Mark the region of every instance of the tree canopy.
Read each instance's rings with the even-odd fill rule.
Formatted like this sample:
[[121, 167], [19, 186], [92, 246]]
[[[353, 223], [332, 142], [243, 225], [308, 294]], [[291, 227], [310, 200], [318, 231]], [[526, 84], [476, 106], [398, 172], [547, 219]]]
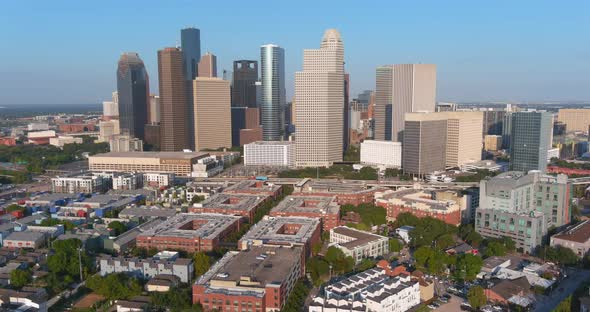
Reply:
[[196, 252], [193, 259], [194, 264], [195, 274], [197, 277], [202, 275], [206, 273], [210, 268], [211, 264], [211, 259], [206, 253], [202, 252]]
[[108, 299], [112, 300], [121, 299], [126, 299], [141, 294], [142, 288], [140, 281], [135, 278], [130, 277], [124, 273], [114, 273], [103, 277], [97, 274], [89, 277], [86, 281], [86, 286], [98, 294], [103, 296]]
[[480, 286], [474, 286], [469, 289], [467, 296], [468, 301], [472, 308], [477, 309], [478, 309], [487, 303], [487, 298], [482, 287]]
[[15, 288], [19, 289], [28, 284], [32, 281], [32, 274], [30, 270], [28, 269], [25, 270], [21, 269], [15, 269], [17, 270], [13, 270], [10, 274], [10, 284]]

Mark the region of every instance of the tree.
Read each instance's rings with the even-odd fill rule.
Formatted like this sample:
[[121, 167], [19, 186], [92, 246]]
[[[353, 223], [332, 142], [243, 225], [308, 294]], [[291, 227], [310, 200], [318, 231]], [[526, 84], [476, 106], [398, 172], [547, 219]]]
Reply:
[[203, 252], [196, 252], [194, 258], [193, 257], [195, 272], [196, 276], [200, 276], [204, 274], [210, 269], [211, 263], [211, 259], [208, 255]]
[[359, 271], [364, 271], [374, 267], [376, 263], [376, 261], [371, 259], [365, 258], [366, 259], [362, 259], [360, 263], [358, 264], [357, 269]]
[[398, 239], [394, 238], [390, 238], [389, 241], [389, 251], [392, 252], [400, 252], [403, 247], [403, 245]]
[[483, 260], [478, 256], [470, 254], [463, 254], [458, 257], [456, 261], [455, 269], [454, 274], [455, 278], [460, 281], [471, 281], [475, 279], [477, 275], [480, 271], [483, 264]]
[[451, 234], [444, 234], [440, 236], [435, 240], [435, 244], [436, 248], [440, 249], [444, 249], [443, 250], [455, 245], [455, 240]]
[[19, 269], [15, 269], [17, 270], [13, 270], [10, 274], [10, 284], [14, 287], [18, 289], [19, 289], [28, 284], [32, 281], [32, 275], [31, 271], [27, 269], [25, 270]]
[[469, 289], [467, 296], [468, 301], [472, 308], [477, 309], [486, 304], [487, 300], [487, 298], [482, 287], [480, 286], [474, 286]]
[[432, 257], [434, 253], [434, 252], [430, 247], [424, 246], [419, 248], [414, 252], [414, 258], [416, 262], [417, 267], [425, 269], [428, 259]]
[[312, 246], [312, 255], [314, 256], [318, 255], [322, 248], [322, 244], [318, 242], [319, 243], [314, 243]]
[[125, 299], [139, 295], [142, 291], [141, 283], [135, 278], [130, 277], [124, 273], [115, 273], [102, 277], [99, 275], [93, 275], [86, 280], [86, 286], [98, 294], [103, 296], [110, 300]]
[[26, 208], [16, 204], [11, 204], [4, 210], [9, 213], [16, 211], [26, 212]]
[[123, 223], [119, 221], [113, 221], [109, 223], [108, 228], [114, 231], [116, 237], [123, 233], [127, 231], [127, 226]]
[[500, 242], [494, 240], [488, 243], [484, 252], [485, 257], [498, 256], [504, 256], [506, 253], [506, 247]]
[[321, 258], [317, 257], [313, 257], [309, 259], [309, 260], [306, 266], [307, 271], [310, 273], [314, 285], [318, 285], [321, 284], [321, 277], [329, 274], [330, 266], [328, 262]]
[[82, 246], [80, 239], [67, 239], [65, 240], [57, 240], [53, 242], [54, 254], [48, 257], [47, 264], [49, 272], [57, 275], [64, 279], [73, 280], [79, 280], [80, 269], [79, 268], [80, 264], [79, 260], [81, 257], [82, 263], [83, 271], [90, 271], [92, 267], [92, 261], [86, 252], [78, 253], [78, 251]]
[[329, 247], [325, 257], [325, 259], [328, 263], [332, 265], [334, 272], [343, 273], [351, 272], [354, 267], [355, 262], [352, 257], [346, 257], [342, 251], [338, 248], [334, 246]]
[[562, 301], [560, 302], [556, 308], [551, 311], [553, 312], [570, 312], [573, 310], [571, 309], [572, 303], [572, 295], [571, 295], [567, 297]]

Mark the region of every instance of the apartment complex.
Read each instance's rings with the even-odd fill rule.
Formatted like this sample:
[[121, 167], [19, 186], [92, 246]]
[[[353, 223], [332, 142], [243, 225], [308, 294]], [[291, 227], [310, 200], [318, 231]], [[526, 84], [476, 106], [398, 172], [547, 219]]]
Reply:
[[227, 117], [231, 116], [230, 91], [230, 82], [217, 78], [197, 77], [192, 83], [193, 112], [194, 128], [194, 150], [199, 151], [207, 149], [215, 149], [232, 146], [231, 131], [231, 119]]
[[304, 275], [304, 266], [301, 247], [263, 246], [241, 251], [229, 251], [218, 261], [212, 266], [210, 270], [199, 278], [193, 286], [193, 304], [200, 303], [206, 311], [216, 310], [223, 311], [235, 310], [240, 311], [255, 311], [259, 312], [270, 311], [278, 312], [283, 308], [295, 284]]
[[343, 133], [344, 97], [345, 93], [344, 84], [344, 48], [341, 36], [336, 29], [327, 29], [321, 41], [320, 49], [304, 49], [303, 70], [295, 73], [296, 118], [297, 122], [296, 135], [296, 167], [329, 167], [335, 162], [342, 161], [343, 149]]
[[577, 131], [582, 132], [587, 132], [589, 128], [590, 124], [590, 109], [562, 109], [564, 108], [560, 109], [559, 108], [557, 121], [562, 123], [566, 125], [566, 132], [575, 132]]
[[103, 276], [114, 273], [126, 273], [141, 279], [147, 279], [160, 274], [167, 274], [177, 276], [184, 283], [189, 283], [192, 279], [194, 270], [193, 261], [189, 259], [175, 257], [169, 258], [158, 258], [156, 257], [143, 259], [137, 258], [131, 258], [107, 256], [103, 256], [99, 261], [100, 269], [100, 275]]
[[362, 164], [387, 168], [400, 168], [402, 164], [402, 146], [401, 142], [383, 141], [366, 140], [361, 143], [360, 159]]
[[244, 145], [244, 165], [249, 166], [269, 166], [292, 167], [295, 165], [295, 143], [291, 141], [259, 141]]
[[211, 251], [218, 247], [220, 242], [228, 235], [239, 229], [240, 221], [240, 217], [217, 214], [204, 214], [180, 213], [146, 230], [136, 237], [136, 246], [148, 249], [155, 248], [158, 250], [183, 250], [190, 253], [200, 251]]
[[385, 255], [389, 253], [389, 238], [384, 236], [378, 235], [363, 231], [344, 226], [341, 226], [330, 229], [330, 244], [332, 244], [341, 250], [345, 255], [353, 258], [358, 265], [364, 258], [376, 258]]
[[225, 193], [221, 193], [211, 196], [207, 199], [188, 208], [189, 212], [196, 213], [213, 213], [226, 215], [246, 217], [251, 222], [253, 221], [258, 208], [270, 198], [269, 196], [261, 195], [229, 194]]
[[336, 197], [316, 196], [288, 196], [270, 211], [270, 216], [275, 217], [283, 216], [290, 217], [300, 217], [317, 218], [321, 219], [323, 231], [327, 231], [339, 225], [340, 215], [340, 206], [336, 201]]
[[282, 194], [283, 189], [281, 185], [271, 183], [257, 180], [244, 180], [236, 183], [228, 187], [224, 191], [224, 193], [229, 194], [233, 194], [256, 195], [262, 197], [271, 197], [274, 199], [278, 198], [278, 196]]
[[365, 203], [374, 203], [374, 196], [377, 191], [382, 191], [383, 189], [369, 186], [366, 182], [350, 181], [338, 181], [316, 180], [306, 178], [295, 184], [294, 188], [293, 195], [308, 196], [313, 196], [336, 197], [336, 202], [340, 205], [344, 205], [348, 204], [355, 205], [359, 205]]
[[57, 193], [88, 193], [105, 192], [109, 190], [111, 186], [111, 179], [106, 177], [86, 174], [67, 177], [60, 177], [52, 178], [51, 181], [52, 192]]

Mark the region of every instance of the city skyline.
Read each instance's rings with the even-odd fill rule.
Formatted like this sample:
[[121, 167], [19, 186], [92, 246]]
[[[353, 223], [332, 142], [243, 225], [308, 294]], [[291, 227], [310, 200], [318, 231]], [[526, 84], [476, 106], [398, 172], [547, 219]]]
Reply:
[[[404, 10], [410, 13], [419, 9], [417, 4], [388, 3], [380, 5], [380, 10], [353, 4], [339, 7], [326, 3], [317, 4], [318, 10], [304, 11], [305, 3], [287, 7], [283, 4], [253, 4], [253, 16], [269, 15], [265, 22], [253, 22], [246, 31], [228, 22], [238, 17], [239, 13], [221, 9], [218, 4], [206, 3], [202, 11], [215, 11], [211, 16], [196, 11], [197, 4], [184, 2], [165, 3], [145, 2], [140, 15], [134, 11], [137, 4], [110, 2], [99, 5], [66, 1], [56, 4], [29, 2], [5, 3], [3, 11], [17, 13], [0, 19], [0, 25], [9, 30], [5, 40], [20, 49], [6, 49], [0, 53], [2, 59], [10, 59], [0, 73], [0, 104], [49, 104], [98, 103], [109, 98], [116, 85], [112, 73], [120, 53], [137, 51], [144, 60], [152, 85], [157, 85], [157, 50], [180, 43], [179, 30], [190, 25], [201, 30], [201, 51], [210, 51], [218, 56], [218, 71], [231, 70], [233, 61], [241, 59], [258, 60], [258, 46], [267, 43], [276, 43], [285, 49], [287, 101], [292, 98], [294, 87], [294, 72], [301, 67], [302, 49], [313, 45], [315, 34], [329, 28], [337, 28], [347, 40], [347, 71], [351, 76], [351, 99], [365, 89], [375, 89], [375, 68], [384, 64], [429, 63], [438, 65], [437, 101], [570, 101], [590, 99], [588, 71], [590, 67], [588, 47], [579, 43], [577, 38], [589, 29], [583, 18], [589, 4], [580, 1], [561, 6], [557, 4], [532, 2], [481, 4], [462, 2], [447, 4], [432, 3], [421, 8], [420, 14], [405, 14], [395, 18], [387, 18], [387, 12]], [[134, 14], [135, 25], [126, 28], [128, 14]], [[39, 44], [44, 46], [43, 55], [31, 54]], [[323, 6], [333, 9], [331, 16], [322, 16]], [[290, 12], [289, 16], [268, 14], [274, 10]], [[303, 18], [312, 22], [302, 26], [294, 22]], [[557, 18], [545, 23], [548, 12]], [[163, 22], [152, 23], [159, 12]], [[89, 16], [106, 16], [98, 22]], [[94, 72], [91, 78], [83, 79], [88, 72]], [[22, 92], [25, 87], [36, 92]], [[36, 80], [43, 84], [30, 84]]]

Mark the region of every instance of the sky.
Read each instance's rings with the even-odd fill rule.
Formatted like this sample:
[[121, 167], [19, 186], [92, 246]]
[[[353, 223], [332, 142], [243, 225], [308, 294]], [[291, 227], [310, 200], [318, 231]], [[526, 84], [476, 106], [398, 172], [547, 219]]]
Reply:
[[231, 70], [233, 59], [259, 59], [259, 48], [261, 44], [276, 43], [285, 49], [287, 96], [291, 98], [294, 86], [294, 72], [301, 70], [303, 49], [318, 48], [325, 28], [339, 29], [344, 41], [346, 68], [351, 77], [351, 94], [353, 98], [363, 90], [375, 88], [375, 68], [380, 65], [402, 63], [432, 63], [437, 65], [437, 100], [455, 102], [488, 101], [506, 102], [565, 101], [590, 101], [590, 1], [501, 1], [449, 1], [432, 0], [400, 1], [300, 0], [296, 1], [268, 0], [235, 1], [143, 0], [109, 0], [91, 1], [69, 0], [37, 0], [0, 1], [0, 105], [21, 104], [89, 104], [109, 100], [112, 91], [116, 90], [116, 68], [120, 53], [128, 51], [138, 52], [145, 63], [150, 77], [151, 91], [157, 94], [157, 49], [180, 44], [180, 29], [189, 26], [200, 28], [202, 53], [208, 51], [217, 55], [219, 75], [222, 69]]

